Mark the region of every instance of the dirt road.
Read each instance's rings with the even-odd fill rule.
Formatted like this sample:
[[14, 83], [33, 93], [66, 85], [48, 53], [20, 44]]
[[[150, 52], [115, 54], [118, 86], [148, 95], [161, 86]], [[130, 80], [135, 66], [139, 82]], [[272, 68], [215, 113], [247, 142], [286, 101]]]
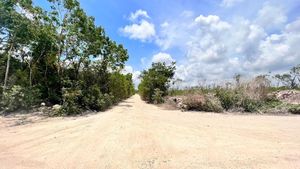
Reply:
[[39, 122], [16, 126], [7, 126], [7, 118], [0, 118], [0, 169], [25, 168], [78, 168], [85, 169], [89, 168], [110, 169], [147, 169], [156, 168], [171, 169], [175, 168], [182, 169], [215, 168], [256, 168], [280, 168], [300, 168], [300, 116], [268, 116], [197, 113], [165, 110], [145, 103], [136, 95], [110, 110], [86, 117], [49, 119]]

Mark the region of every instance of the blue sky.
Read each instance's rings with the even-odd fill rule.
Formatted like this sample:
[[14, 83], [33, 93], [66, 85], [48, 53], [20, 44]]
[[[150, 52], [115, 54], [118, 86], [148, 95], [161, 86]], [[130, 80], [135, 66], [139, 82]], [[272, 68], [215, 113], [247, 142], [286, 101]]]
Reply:
[[[300, 23], [300, 0], [271, 0], [267, 1], [257, 0], [155, 0], [148, 1], [144, 0], [80, 0], [81, 5], [89, 15], [95, 17], [96, 24], [104, 27], [107, 34], [114, 40], [124, 45], [129, 53], [129, 59], [126, 68], [127, 72], [133, 73], [136, 83], [138, 83], [138, 75], [153, 62], [167, 62], [176, 61], [177, 70], [176, 77], [183, 80], [182, 85], [187, 86], [197, 85], [201, 82], [206, 81], [213, 82], [224, 81], [232, 78], [234, 74], [239, 73], [245, 76], [254, 76], [266, 72], [279, 73], [284, 72], [293, 66], [300, 63]], [[39, 0], [34, 3], [44, 6], [44, 2]]]

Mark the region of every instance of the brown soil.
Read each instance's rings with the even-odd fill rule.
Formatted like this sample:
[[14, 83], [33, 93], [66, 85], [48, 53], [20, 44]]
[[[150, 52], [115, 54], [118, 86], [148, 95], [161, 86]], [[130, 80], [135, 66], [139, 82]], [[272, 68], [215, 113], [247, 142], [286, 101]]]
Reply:
[[276, 168], [280, 169], [285, 168], [300, 168], [300, 116], [271, 116], [249, 115], [219, 114], [191, 112], [183, 112], [176, 110], [164, 110], [156, 106], [147, 104], [141, 101], [140, 97], [136, 95], [108, 111], [85, 117], [61, 118], [51, 118], [39, 120], [33, 120], [29, 123], [14, 126], [13, 118], [0, 117], [0, 168], [6, 169], [17, 168], [78, 168], [128, 169], [175, 168], [181, 169], [210, 168]]

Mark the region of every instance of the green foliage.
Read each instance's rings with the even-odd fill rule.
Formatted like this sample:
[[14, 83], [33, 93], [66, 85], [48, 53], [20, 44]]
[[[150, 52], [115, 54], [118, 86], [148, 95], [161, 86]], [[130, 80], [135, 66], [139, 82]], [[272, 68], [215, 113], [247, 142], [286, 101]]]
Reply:
[[[0, 79], [1, 86], [5, 86], [1, 101], [2, 105], [8, 105], [8, 109], [12, 111], [23, 108], [29, 108], [41, 101], [46, 102], [51, 105], [56, 104], [62, 104], [61, 111], [55, 115], [69, 115], [78, 114], [83, 110], [87, 109], [92, 110], [104, 110], [117, 102], [127, 98], [134, 94], [134, 88], [131, 74], [124, 75], [119, 73], [124, 67], [125, 62], [128, 60], [128, 54], [126, 49], [122, 46], [109, 38], [102, 27], [96, 25], [93, 17], [89, 17], [81, 7], [77, 0], [48, 0], [50, 8], [41, 8], [32, 4], [32, 1], [0, 0], [0, 39], [2, 51], [0, 55]], [[24, 15], [20, 10], [28, 12], [31, 17]]]
[[204, 105], [204, 109], [207, 111], [214, 112], [223, 112], [223, 108], [220, 101], [219, 102], [218, 98], [215, 97], [210, 95], [206, 95], [206, 100]]
[[21, 108], [26, 109], [30, 109], [31, 107], [36, 105], [39, 104], [39, 99], [40, 93], [38, 89], [36, 88], [24, 88], [20, 86], [16, 85], [12, 87], [13, 88], [3, 90], [0, 95], [1, 97], [0, 103], [1, 109], [7, 112], [9, 112], [17, 110]]
[[153, 99], [153, 103], [156, 104], [160, 104], [164, 102], [163, 96], [163, 92], [161, 91], [159, 90], [161, 89], [156, 88], [154, 91], [154, 93], [152, 97]]
[[216, 97], [219, 98], [220, 101], [222, 106], [225, 110], [228, 110], [232, 108], [236, 105], [238, 101], [238, 97], [236, 93], [233, 90], [218, 88], [216, 90]]
[[223, 110], [221, 103], [217, 98], [211, 95], [199, 94], [192, 94], [188, 95], [184, 98], [183, 103], [184, 104], [188, 107], [185, 108], [188, 110], [193, 110], [209, 112], [222, 112]]
[[294, 114], [300, 114], [300, 105], [294, 105], [290, 106], [291, 107], [287, 110], [291, 113]]
[[24, 107], [23, 102], [24, 95], [23, 90], [21, 86], [13, 86], [11, 89], [7, 89], [3, 91], [3, 95], [1, 101], [1, 106], [3, 110], [9, 112], [14, 111], [20, 108]]
[[111, 74], [109, 80], [109, 89], [110, 93], [118, 99], [117, 101], [119, 101], [127, 98], [133, 95], [134, 93], [134, 87], [132, 81], [132, 75], [130, 74], [124, 75], [117, 72]]
[[81, 113], [81, 109], [78, 104], [79, 98], [81, 94], [81, 90], [75, 89], [64, 89], [63, 96], [63, 102], [62, 106], [60, 110], [60, 114], [65, 115], [76, 115]]
[[25, 108], [28, 109], [32, 108], [32, 106], [35, 106], [40, 104], [41, 100], [40, 101], [41, 93], [38, 87], [30, 87], [28, 88], [27, 88], [23, 90], [24, 94], [23, 103]]
[[115, 103], [114, 98], [114, 96], [107, 94], [102, 94], [98, 86], [94, 85], [93, 86], [89, 88], [83, 96], [82, 100], [85, 107], [91, 110], [102, 111], [108, 108], [114, 104]]
[[172, 78], [173, 78], [175, 69], [175, 62], [171, 65], [167, 65], [164, 63], [153, 63], [151, 68], [147, 70], [142, 72], [141, 77], [142, 79], [140, 84], [138, 88], [142, 99], [151, 103], [155, 102], [154, 101], [153, 94], [154, 96], [155, 89], [159, 89], [162, 93], [162, 97], [163, 96], [167, 95], [167, 91], [169, 87], [169, 83]]
[[246, 98], [242, 98], [242, 99], [239, 106], [237, 106], [243, 108], [245, 112], [254, 112], [258, 111], [258, 110], [261, 105], [259, 101], [251, 99], [252, 98], [244, 97]]

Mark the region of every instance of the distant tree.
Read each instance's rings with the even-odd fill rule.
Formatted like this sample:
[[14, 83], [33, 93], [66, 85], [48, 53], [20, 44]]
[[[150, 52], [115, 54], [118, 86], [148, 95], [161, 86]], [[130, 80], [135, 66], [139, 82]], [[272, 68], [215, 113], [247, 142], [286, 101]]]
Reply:
[[281, 74], [277, 74], [273, 77], [277, 80], [283, 84], [284, 86], [294, 89], [298, 87], [299, 87], [300, 79], [300, 64], [296, 66], [291, 69], [289, 73]]
[[147, 70], [143, 71], [140, 77], [141, 77], [141, 82], [138, 88], [141, 96], [143, 100], [153, 103], [154, 99], [153, 96], [155, 96], [155, 91], [159, 91], [161, 92], [161, 96], [165, 96], [169, 87], [170, 84], [169, 84], [174, 75], [175, 71], [175, 62], [170, 65], [166, 65], [165, 63], [152, 63], [152, 67]]
[[239, 86], [240, 86], [240, 84], [241, 74], [236, 74], [235, 73], [234, 78], [236, 82], [236, 85]]

